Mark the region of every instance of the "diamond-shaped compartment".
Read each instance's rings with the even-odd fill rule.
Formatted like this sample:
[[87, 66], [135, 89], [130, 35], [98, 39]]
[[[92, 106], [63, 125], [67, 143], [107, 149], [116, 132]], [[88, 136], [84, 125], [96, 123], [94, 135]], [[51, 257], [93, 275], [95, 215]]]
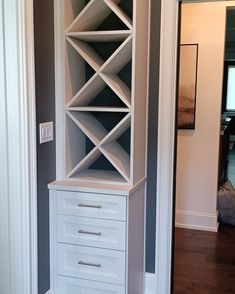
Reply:
[[126, 107], [130, 107], [131, 103], [131, 90], [123, 81], [118, 75], [118, 74], [127, 63], [131, 61], [132, 45], [132, 38], [130, 35], [115, 51], [105, 62], [103, 60], [89, 44], [71, 38], [67, 38], [69, 43], [96, 72], [96, 74], [90, 78], [90, 79], [73, 97], [70, 101], [67, 106], [71, 106], [88, 105], [96, 95], [100, 91], [107, 85], [111, 88], [115, 95], [119, 97], [126, 106]]
[[128, 182], [130, 177], [130, 156], [125, 150], [118, 142], [118, 138], [130, 127], [130, 114], [125, 115], [113, 128], [111, 125], [111, 130], [107, 130], [108, 128], [103, 126], [99, 121], [93, 114], [89, 113], [76, 112], [68, 111], [67, 113], [68, 115], [90, 141], [95, 144], [94, 148], [92, 147], [88, 154], [78, 163], [68, 175], [68, 177], [71, 177], [87, 170], [97, 161], [100, 156], [104, 156], [119, 174]]
[[124, 26], [124, 29], [132, 30], [132, 22], [130, 18], [117, 4], [122, 1], [118, 0], [91, 0], [77, 16], [69, 26], [65, 32], [72, 32], [97, 31], [100, 26], [102, 27], [102, 24], [107, 17], [112, 13], [116, 16], [118, 20], [122, 22]]

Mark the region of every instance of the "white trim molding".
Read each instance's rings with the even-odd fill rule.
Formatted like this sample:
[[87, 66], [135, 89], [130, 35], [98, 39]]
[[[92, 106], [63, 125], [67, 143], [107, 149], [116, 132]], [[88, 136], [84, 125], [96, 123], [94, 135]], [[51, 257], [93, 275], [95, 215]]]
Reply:
[[[4, 255], [4, 261], [8, 260], [8, 265], [3, 276], [0, 277], [0, 293], [6, 293], [29, 294], [37, 294], [37, 229], [36, 156], [36, 131], [35, 98], [34, 63], [34, 46], [33, 29], [34, 25], [33, 12], [33, 0], [0, 0], [1, 12], [1, 34], [0, 38], [2, 42], [1, 52], [0, 70], [3, 74], [4, 85], [3, 88], [3, 102], [0, 108], [0, 115], [3, 119], [0, 127], [4, 137], [4, 145], [0, 144], [0, 154], [5, 158], [3, 163], [5, 167], [3, 176], [1, 172], [1, 181], [4, 180], [4, 189], [5, 197], [2, 198], [3, 206], [0, 207], [0, 216], [2, 213], [1, 208], [5, 208], [3, 224], [1, 221], [0, 238], [2, 241], [2, 228], [4, 226], [6, 241], [9, 245], [8, 249], [1, 246], [0, 255], [0, 261]], [[7, 280], [2, 285], [2, 279]]]
[[201, 213], [197, 212], [187, 211], [176, 210], [176, 215], [175, 226], [181, 228], [192, 229], [206, 231], [217, 232], [218, 230], [218, 213], [212, 214]]
[[152, 273], [146, 273], [145, 288], [145, 294], [154, 294], [155, 286], [156, 275]]
[[169, 0], [167, 1], [162, 1], [161, 24], [161, 37], [160, 60], [160, 83], [159, 98], [158, 121], [158, 156], [157, 179], [156, 224], [156, 261], [155, 265], [156, 269], [155, 290], [155, 294], [171, 294], [171, 274], [172, 252], [172, 235], [173, 215], [174, 161], [175, 151], [174, 153], [175, 139], [175, 113], [176, 91], [177, 46], [178, 38], [178, 4], [176, 0]]

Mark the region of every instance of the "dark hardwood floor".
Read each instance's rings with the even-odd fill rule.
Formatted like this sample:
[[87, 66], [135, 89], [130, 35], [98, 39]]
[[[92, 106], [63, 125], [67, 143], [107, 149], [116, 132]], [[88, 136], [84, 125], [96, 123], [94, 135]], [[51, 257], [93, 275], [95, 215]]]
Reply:
[[193, 230], [181, 229], [177, 228], [175, 234], [175, 255], [174, 278], [174, 294], [223, 294], [221, 293], [231, 294], [235, 293], [235, 228], [228, 226], [220, 226], [218, 233], [206, 232]]

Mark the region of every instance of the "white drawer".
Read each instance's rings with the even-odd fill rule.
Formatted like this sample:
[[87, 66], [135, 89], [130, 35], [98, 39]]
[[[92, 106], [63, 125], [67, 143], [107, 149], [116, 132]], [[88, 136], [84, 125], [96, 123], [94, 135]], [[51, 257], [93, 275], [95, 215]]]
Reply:
[[125, 252], [103, 249], [94, 248], [72, 245], [57, 243], [57, 274], [65, 276], [73, 277], [92, 280], [101, 282], [112, 283], [123, 285], [125, 284]]
[[112, 249], [121, 250], [125, 251], [125, 238], [126, 224], [125, 222], [108, 220], [97, 219], [71, 216], [57, 215], [57, 241], [59, 242], [94, 247], [98, 247]]
[[109, 284], [97, 282], [86, 280], [71, 278], [59, 276], [57, 276], [56, 291], [57, 294], [125, 294], [125, 287], [119, 285]]
[[110, 219], [124, 221], [126, 220], [126, 198], [121, 196], [116, 196], [101, 194], [96, 194], [76, 192], [58, 191], [57, 194], [57, 214], [69, 215], [78, 216], [98, 218], [105, 219]]

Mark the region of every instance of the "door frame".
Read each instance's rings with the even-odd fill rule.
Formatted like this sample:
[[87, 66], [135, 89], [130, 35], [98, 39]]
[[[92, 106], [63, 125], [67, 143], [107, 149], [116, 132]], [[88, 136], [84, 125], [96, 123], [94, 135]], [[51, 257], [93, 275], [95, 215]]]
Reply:
[[170, 294], [172, 290], [172, 268], [173, 240], [174, 218], [174, 186], [175, 152], [175, 127], [176, 111], [177, 67], [178, 27], [178, 19], [179, 3], [175, 0], [162, 0], [161, 15], [160, 65], [159, 92], [158, 119], [157, 177], [156, 210], [156, 246], [155, 269], [155, 294]]
[[0, 216], [4, 215], [4, 220], [0, 224], [0, 231], [5, 237], [3, 247], [1, 244], [0, 259], [6, 260], [4, 264], [8, 264], [6, 269], [1, 276], [1, 292], [8, 294], [16, 293], [21, 294], [38, 294], [37, 261], [37, 190], [36, 167], [36, 127], [35, 94], [34, 49], [34, 31], [33, 0], [0, 0], [0, 9], [1, 17], [0, 30], [2, 45], [0, 49], [0, 68], [2, 75], [1, 85], [4, 95], [0, 107], [1, 125], [3, 144], [0, 144], [0, 152], [5, 164], [5, 172], [1, 172], [0, 185], [1, 203], [0, 210]]
[[[35, 90], [33, 12], [33, 0], [1, 0], [0, 4], [4, 11], [4, 69], [6, 100], [6, 106], [0, 109], [0, 113], [5, 115], [5, 123], [6, 143], [8, 151], [6, 164], [8, 171], [3, 179], [7, 183], [8, 205], [8, 215], [10, 250], [8, 257], [11, 266], [10, 273], [14, 283], [9, 283], [10, 293], [27, 294], [37, 294], [38, 290], [37, 271], [37, 191], [36, 169], [36, 123], [35, 100]], [[171, 290], [172, 237], [173, 211], [174, 146], [175, 140], [175, 104], [177, 51], [178, 5], [176, 0], [162, 0], [161, 25], [160, 76], [158, 135], [157, 201], [156, 210], [156, 280], [155, 293], [169, 294]], [[8, 62], [13, 55], [18, 66], [8, 66]], [[18, 161], [14, 163], [12, 154], [19, 154]], [[13, 182], [18, 175], [20, 180]], [[14, 96], [14, 101], [8, 102]], [[1, 151], [4, 146], [0, 146]]]

